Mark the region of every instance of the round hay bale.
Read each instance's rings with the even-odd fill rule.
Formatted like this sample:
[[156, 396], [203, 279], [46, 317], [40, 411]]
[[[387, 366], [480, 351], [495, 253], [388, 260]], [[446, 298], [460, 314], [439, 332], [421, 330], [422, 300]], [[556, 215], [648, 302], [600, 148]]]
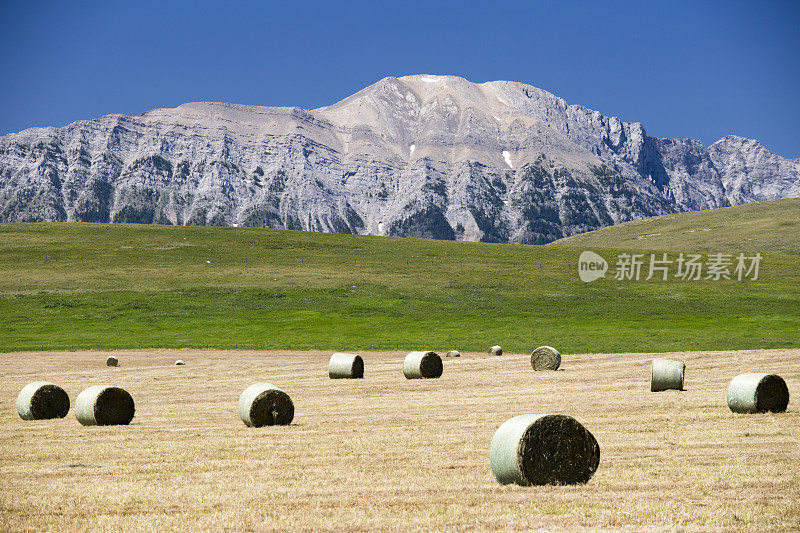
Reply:
[[493, 474], [500, 484], [537, 485], [562, 485], [587, 483], [599, 466], [600, 448], [594, 436], [572, 417], [564, 415], [540, 414], [529, 414], [514, 417], [502, 424], [493, 436], [490, 447], [490, 463]]
[[773, 412], [777, 413], [786, 411], [789, 400], [789, 392], [786, 382], [778, 375], [762, 373], [744, 373], [733, 378], [727, 390], [727, 403], [731, 411], [738, 413], [758, 413]]
[[442, 361], [439, 355], [432, 351], [415, 351], [409, 353], [404, 360], [403, 369], [403, 373], [407, 379], [438, 378], [443, 374], [443, 366]]
[[179, 359], [175, 361], [174, 365], [177, 366], [184, 366], [185, 364], [186, 363], [182, 360]]
[[498, 356], [503, 354], [503, 350], [502, 350], [501, 346], [497, 345], [491, 347], [488, 351], [489, 355], [493, 355]]
[[657, 358], [652, 361], [651, 380], [651, 391], [655, 392], [669, 390], [683, 390], [684, 382], [685, 364], [681, 361]]
[[27, 384], [20, 392], [16, 401], [16, 407], [20, 417], [24, 420], [40, 420], [62, 418], [66, 416], [70, 407], [70, 400], [67, 393], [60, 387], [52, 383], [40, 381]]
[[128, 425], [134, 417], [135, 411], [134, 400], [128, 392], [121, 388], [97, 385], [88, 388], [81, 392], [76, 399], [74, 411], [77, 419], [83, 426], [98, 425]]
[[453, 357], [453, 358], [462, 356], [461, 355], [460, 352], [456, 350], [451, 350], [447, 352], [446, 357]]
[[240, 396], [238, 409], [240, 417], [248, 427], [258, 427], [276, 425], [289, 425], [294, 418], [294, 406], [290, 396], [274, 385], [265, 382], [252, 385], [243, 391]]
[[359, 379], [363, 378], [364, 370], [364, 365], [363, 360], [359, 355], [348, 353], [334, 353], [331, 357], [329, 363], [329, 377], [332, 379]]
[[548, 346], [540, 346], [533, 351], [531, 357], [531, 366], [535, 371], [552, 370], [556, 370], [560, 367], [561, 361], [561, 355], [559, 351], [552, 347]]
[[114, 367], [118, 366], [119, 362], [117, 357], [115, 356], [109, 356], [106, 361], [106, 365], [110, 367]]

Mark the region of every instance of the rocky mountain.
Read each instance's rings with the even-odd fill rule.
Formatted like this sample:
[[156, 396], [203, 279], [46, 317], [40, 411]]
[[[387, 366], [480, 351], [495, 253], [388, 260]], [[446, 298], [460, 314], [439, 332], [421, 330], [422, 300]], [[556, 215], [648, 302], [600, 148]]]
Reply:
[[111, 115], [58, 128], [34, 128], [0, 138], [0, 221], [67, 221], [256, 226], [314, 231], [524, 243], [540, 243], [632, 219], [800, 195], [800, 159], [788, 160], [770, 152], [756, 141], [728, 136], [708, 147], [689, 139], [658, 139], [647, 135], [641, 123], [627, 123], [574, 104], [529, 85], [503, 81], [475, 84], [459, 77], [417, 75], [386, 78], [331, 106], [313, 110], [249, 106], [220, 103], [188, 103], [173, 109], [156, 109], [137, 116]]

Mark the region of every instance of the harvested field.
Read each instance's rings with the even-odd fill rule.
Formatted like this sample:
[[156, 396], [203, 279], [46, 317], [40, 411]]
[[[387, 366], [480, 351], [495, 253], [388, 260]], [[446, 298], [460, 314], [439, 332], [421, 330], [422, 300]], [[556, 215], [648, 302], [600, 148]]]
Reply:
[[[371, 368], [365, 380], [329, 380], [329, 352], [124, 351], [125, 365], [114, 369], [98, 365], [104, 354], [93, 352], [58, 352], [3, 355], [0, 367], [0, 530], [119, 529], [123, 530], [404, 529], [493, 530], [680, 527], [725, 530], [800, 529], [800, 349], [730, 352], [695, 352], [663, 354], [564, 355], [559, 372], [533, 372], [529, 354], [490, 355], [464, 352], [460, 359], [446, 359], [440, 380], [406, 380], [400, 370], [407, 351], [362, 353]], [[526, 487], [498, 485], [489, 467], [489, 444], [497, 428], [512, 416], [527, 413], [571, 414], [595, 436], [602, 450], [599, 468], [587, 485]], [[93, 382], [126, 388], [136, 400], [136, 415], [129, 426], [82, 427], [71, 412], [65, 419], [25, 422], [16, 414], [15, 397], [25, 384], [42, 379], [60, 384], [72, 398]], [[786, 414], [736, 415], [726, 406], [726, 390], [733, 376], [758, 369], [784, 377], [792, 394]], [[236, 412], [240, 392], [256, 381], [272, 382], [290, 395], [297, 409], [291, 426], [246, 428]], [[654, 356], [681, 359], [690, 367], [685, 392], [650, 393], [651, 362]], [[172, 365], [177, 357], [193, 363], [178, 369]]]

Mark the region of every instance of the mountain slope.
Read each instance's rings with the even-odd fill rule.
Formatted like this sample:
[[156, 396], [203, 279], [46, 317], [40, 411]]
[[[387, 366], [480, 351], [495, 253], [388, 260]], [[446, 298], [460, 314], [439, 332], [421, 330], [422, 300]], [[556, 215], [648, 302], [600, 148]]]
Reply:
[[626, 123], [565, 101], [530, 85], [501, 81], [475, 84], [458, 77], [418, 75], [384, 79], [329, 107], [311, 110], [204, 103], [185, 104], [173, 109], [157, 109], [137, 116], [111, 115], [58, 128], [34, 128], [0, 138], [0, 221], [54, 221], [133, 222], [191, 225], [239, 225], [331, 232], [538, 244], [625, 221], [662, 214], [800, 195], [800, 160], [786, 160], [745, 139], [727, 137], [707, 149], [696, 141], [652, 138], [639, 123]]
[[720, 252], [724, 251], [739, 252], [785, 252], [800, 254], [800, 197], [703, 211], [666, 215], [639, 221], [634, 221], [558, 240], [550, 244], [578, 247], [589, 247]]

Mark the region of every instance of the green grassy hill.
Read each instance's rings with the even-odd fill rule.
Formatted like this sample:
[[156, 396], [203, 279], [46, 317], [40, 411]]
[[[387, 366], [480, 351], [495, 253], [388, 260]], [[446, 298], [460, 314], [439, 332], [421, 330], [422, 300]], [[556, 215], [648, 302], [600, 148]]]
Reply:
[[610, 276], [586, 285], [577, 277], [578, 248], [566, 246], [523, 246], [356, 236], [242, 228], [61, 224], [0, 224], [0, 351], [95, 348], [192, 347], [352, 350], [389, 349], [483, 350], [500, 343], [506, 351], [528, 351], [542, 343], [560, 347], [564, 353], [800, 347], [800, 263], [795, 253], [773, 253], [766, 247], [758, 281], [616, 281]]
[[800, 254], [800, 198], [792, 198], [703, 211], [666, 215], [622, 224], [558, 240], [550, 245], [583, 247], [600, 246], [608, 248], [647, 249], [662, 249], [688, 251], [694, 250], [718, 252], [726, 251], [743, 252], [772, 252], [783, 251]]

